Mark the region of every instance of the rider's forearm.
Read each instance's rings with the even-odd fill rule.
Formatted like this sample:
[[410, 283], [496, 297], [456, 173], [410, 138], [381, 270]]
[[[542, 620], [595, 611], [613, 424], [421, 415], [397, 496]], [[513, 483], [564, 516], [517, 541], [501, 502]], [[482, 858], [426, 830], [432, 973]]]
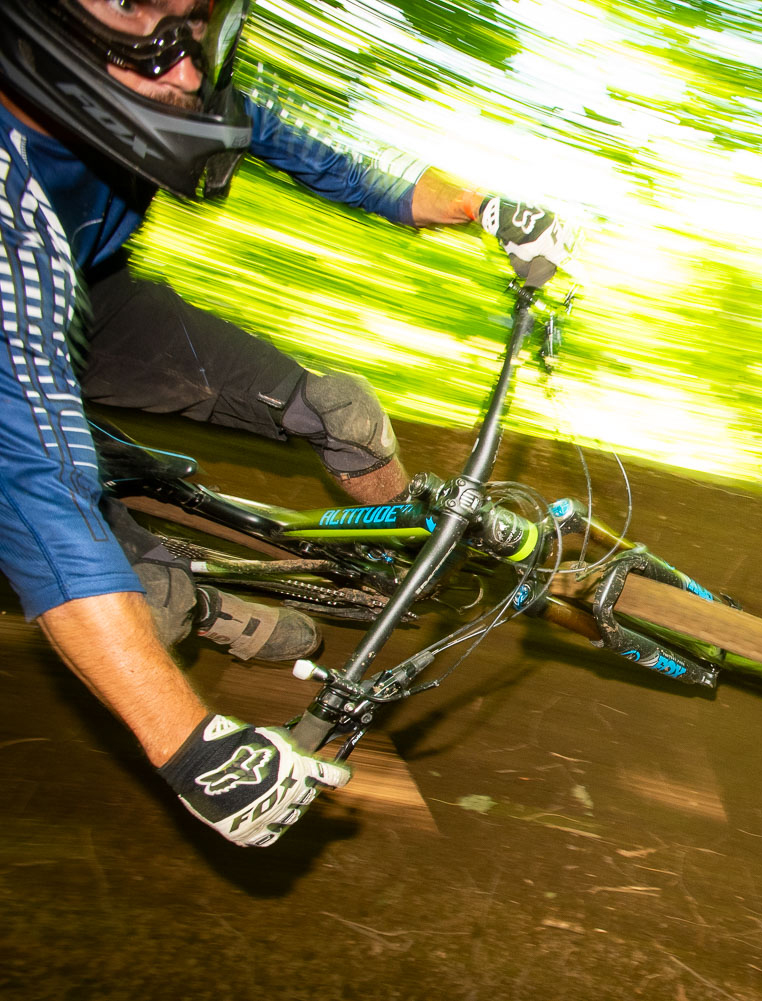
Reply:
[[64, 661], [107, 707], [131, 729], [143, 747], [150, 761], [157, 767], [165, 763], [208, 712], [156, 636], [148, 605], [139, 593], [121, 592], [69, 601], [44, 613], [38, 620], [49, 641]]
[[420, 178], [416, 184], [413, 194], [412, 209], [413, 221], [416, 226], [424, 226], [442, 224], [459, 224], [474, 221], [478, 216], [479, 209], [484, 198], [484, 194], [468, 188], [462, 183], [433, 168], [428, 168]]

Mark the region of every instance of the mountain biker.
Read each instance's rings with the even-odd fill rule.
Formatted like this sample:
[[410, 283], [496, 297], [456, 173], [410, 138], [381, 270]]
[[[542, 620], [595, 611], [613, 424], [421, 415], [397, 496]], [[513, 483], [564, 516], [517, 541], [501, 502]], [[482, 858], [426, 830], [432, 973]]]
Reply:
[[342, 374], [313, 375], [265, 342], [183, 302], [170, 288], [132, 278], [122, 249], [159, 186], [182, 197], [223, 195], [243, 154], [250, 152], [315, 192], [408, 225], [454, 224], [477, 220], [502, 243], [518, 271], [540, 285], [565, 255], [565, 232], [554, 215], [469, 190], [430, 168], [413, 179], [393, 177], [287, 125], [276, 109], [235, 93], [231, 67], [249, 0], [4, 0], [0, 14], [0, 310], [3, 344], [0, 377], [4, 402], [0, 433], [0, 510], [4, 527], [0, 566], [19, 595], [27, 618], [36, 620], [66, 663], [133, 732], [147, 755], [193, 814], [238, 844], [269, 844], [299, 818], [320, 787], [344, 785], [349, 771], [298, 752], [280, 728], [257, 727], [209, 711], [173, 662], [166, 648], [192, 626], [241, 658], [290, 659], [309, 653], [320, 639], [312, 621], [301, 613], [248, 603], [210, 588], [195, 590], [186, 567], [102, 493], [93, 441], [83, 412], [83, 400], [186, 415], [275, 438], [304, 437], [314, 447], [329, 473], [358, 501], [383, 502], [400, 493], [407, 481], [388, 419], [367, 384]]

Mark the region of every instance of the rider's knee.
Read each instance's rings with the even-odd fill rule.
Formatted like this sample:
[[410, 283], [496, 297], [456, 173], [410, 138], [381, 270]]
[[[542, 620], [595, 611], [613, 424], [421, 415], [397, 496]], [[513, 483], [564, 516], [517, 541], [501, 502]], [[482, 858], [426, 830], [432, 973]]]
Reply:
[[360, 376], [336, 373], [321, 376], [307, 372], [300, 380], [280, 414], [280, 426], [288, 434], [306, 438], [317, 451], [328, 470], [339, 478], [352, 478], [372, 472], [386, 465], [396, 455], [397, 442], [390, 422], [368, 381]]

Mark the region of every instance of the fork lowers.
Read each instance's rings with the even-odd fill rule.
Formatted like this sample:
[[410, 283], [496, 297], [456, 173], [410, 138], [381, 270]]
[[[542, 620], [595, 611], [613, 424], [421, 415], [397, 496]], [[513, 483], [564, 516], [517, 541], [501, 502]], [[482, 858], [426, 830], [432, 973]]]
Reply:
[[698, 685], [712, 689], [716, 687], [719, 670], [715, 665], [690, 656], [684, 652], [625, 626], [615, 618], [614, 607], [622, 591], [628, 574], [635, 573], [696, 593], [706, 601], [721, 600], [696, 584], [693, 580], [646, 551], [620, 554], [611, 561], [610, 567], [598, 586], [593, 603], [593, 614], [601, 636], [601, 645], [646, 668], [686, 684]]

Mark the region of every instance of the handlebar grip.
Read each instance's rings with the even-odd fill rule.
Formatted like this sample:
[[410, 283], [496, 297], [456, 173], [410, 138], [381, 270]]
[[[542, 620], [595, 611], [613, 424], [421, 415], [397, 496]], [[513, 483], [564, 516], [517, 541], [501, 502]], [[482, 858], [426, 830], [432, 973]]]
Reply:
[[514, 255], [508, 255], [515, 272], [524, 279], [526, 288], [538, 289], [547, 283], [555, 274], [557, 266], [541, 255], [534, 258], [529, 262], [522, 261]]
[[307, 710], [291, 730], [290, 735], [302, 751], [312, 753], [320, 748], [331, 731], [334, 724], [315, 715]]

